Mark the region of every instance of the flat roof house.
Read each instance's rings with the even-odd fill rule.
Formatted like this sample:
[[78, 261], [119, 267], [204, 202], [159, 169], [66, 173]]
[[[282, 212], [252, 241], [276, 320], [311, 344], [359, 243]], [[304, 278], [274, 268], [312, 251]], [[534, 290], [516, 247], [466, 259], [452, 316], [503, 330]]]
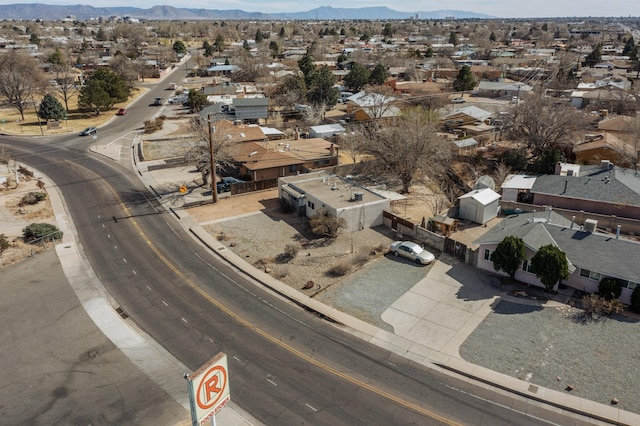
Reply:
[[319, 210], [324, 209], [332, 216], [345, 219], [347, 231], [356, 231], [383, 224], [383, 211], [390, 211], [390, 200], [351, 181], [329, 173], [325, 171], [321, 171], [293, 176], [279, 178], [279, 198], [283, 205], [287, 205], [301, 216], [313, 217]]

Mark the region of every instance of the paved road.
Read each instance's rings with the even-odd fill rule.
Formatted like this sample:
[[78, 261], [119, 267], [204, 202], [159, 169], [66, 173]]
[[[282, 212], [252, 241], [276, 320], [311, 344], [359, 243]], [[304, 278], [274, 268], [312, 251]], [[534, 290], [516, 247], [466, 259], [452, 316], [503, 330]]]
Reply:
[[220, 350], [230, 354], [234, 401], [262, 422], [270, 424], [296, 423], [331, 424], [417, 423], [422, 424], [469, 424], [480, 418], [486, 419], [487, 424], [532, 424], [522, 413], [469, 395], [476, 387], [448, 377], [339, 330], [298, 307], [248, 282], [230, 268], [212, 261], [208, 252], [191, 240], [170, 215], [162, 212], [134, 180], [128, 179], [109, 166], [77, 154], [74, 163], [68, 162], [69, 151], [47, 148], [45, 157], [37, 155], [37, 146], [27, 146], [29, 161], [57, 181], [74, 215], [77, 232], [98, 276], [127, 315], [193, 371]]

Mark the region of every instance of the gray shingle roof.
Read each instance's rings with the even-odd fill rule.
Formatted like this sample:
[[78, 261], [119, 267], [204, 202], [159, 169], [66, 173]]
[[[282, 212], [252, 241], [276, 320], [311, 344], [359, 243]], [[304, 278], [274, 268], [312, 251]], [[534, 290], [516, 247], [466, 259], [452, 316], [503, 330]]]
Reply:
[[574, 176], [546, 175], [537, 177], [533, 186], [531, 192], [579, 199], [599, 201], [609, 203], [640, 206], [640, 175], [632, 170], [615, 167], [611, 170], [604, 170], [596, 166], [589, 167], [581, 166], [580, 171], [580, 176]]
[[509, 235], [520, 237], [530, 249], [536, 250], [543, 245], [552, 244], [560, 248], [566, 255], [571, 265], [580, 268], [598, 272], [607, 276], [611, 276], [636, 282], [640, 281], [640, 244], [634, 241], [623, 239], [617, 239], [610, 235], [581, 231], [577, 225], [572, 230], [570, 221], [552, 211], [509, 216], [477, 240], [475, 244], [497, 244]]

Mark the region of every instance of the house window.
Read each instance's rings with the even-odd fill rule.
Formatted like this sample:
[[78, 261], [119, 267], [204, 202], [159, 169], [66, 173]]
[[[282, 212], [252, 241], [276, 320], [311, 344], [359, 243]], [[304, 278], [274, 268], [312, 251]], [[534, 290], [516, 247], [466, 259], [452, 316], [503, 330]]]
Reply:
[[292, 173], [296, 172], [297, 170], [297, 166], [294, 164], [288, 166], [288, 171]]
[[635, 282], [629, 281], [627, 285], [626, 284], [626, 288], [633, 291], [636, 287], [640, 286], [640, 284]]
[[533, 266], [525, 259], [522, 265], [522, 270], [526, 272], [533, 273], [534, 273], [533, 268]]
[[485, 260], [489, 261], [491, 256], [491, 251], [488, 249], [484, 249], [484, 260]]
[[601, 274], [596, 272], [581, 268], [580, 272], [580, 276], [591, 279], [592, 280], [600, 281], [601, 277]]
[[315, 203], [314, 203], [310, 201], [308, 201], [308, 207], [313, 210], [315, 209]]

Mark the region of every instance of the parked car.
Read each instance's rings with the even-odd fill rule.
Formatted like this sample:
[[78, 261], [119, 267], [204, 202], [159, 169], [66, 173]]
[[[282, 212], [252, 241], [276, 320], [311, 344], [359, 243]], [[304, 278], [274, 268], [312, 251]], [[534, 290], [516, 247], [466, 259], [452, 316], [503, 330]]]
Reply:
[[221, 193], [230, 191], [230, 186], [227, 184], [220, 182], [216, 184], [216, 187], [217, 193]]
[[124, 108], [120, 108], [117, 112], [116, 115], [121, 116], [125, 115], [127, 112], [128, 111]]
[[462, 97], [457, 97], [452, 100], [452, 103], [457, 104], [465, 103], [467, 101]]
[[149, 105], [152, 106], [162, 106], [163, 102], [163, 101], [162, 97], [155, 97], [153, 103]]
[[420, 264], [429, 264], [435, 260], [435, 256], [430, 252], [424, 249], [418, 244], [408, 241], [395, 241], [390, 246], [390, 250], [396, 257], [401, 256]]
[[97, 134], [98, 133], [98, 129], [95, 127], [86, 127], [80, 134], [80, 136], [92, 136]]
[[222, 177], [221, 179], [222, 183], [223, 183], [229, 186], [236, 183], [241, 183], [245, 182], [245, 181], [232, 177]]

